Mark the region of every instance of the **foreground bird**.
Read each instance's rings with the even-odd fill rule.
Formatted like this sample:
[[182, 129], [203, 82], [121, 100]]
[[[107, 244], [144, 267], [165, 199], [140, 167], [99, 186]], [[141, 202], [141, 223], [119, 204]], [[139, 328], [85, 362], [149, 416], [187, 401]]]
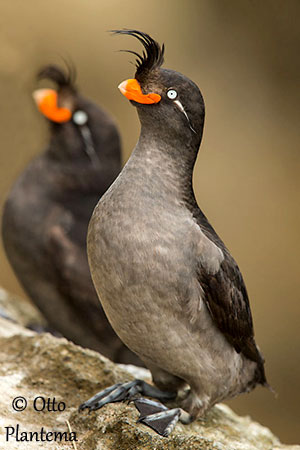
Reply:
[[[166, 437], [171, 432], [177, 420], [188, 423], [205, 414], [215, 403], [251, 390], [258, 384], [267, 385], [263, 358], [255, 343], [251, 313], [245, 285], [237, 265], [227, 249], [197, 205], [192, 186], [192, 173], [203, 132], [204, 118], [204, 102], [198, 87], [185, 76], [172, 70], [162, 69], [164, 49], [148, 35], [134, 30], [122, 30], [115, 33], [135, 36], [145, 47], [142, 57], [138, 55], [135, 77], [120, 84], [119, 89], [137, 109], [141, 125], [140, 137], [131, 157], [114, 183], [101, 199], [95, 209], [89, 226], [88, 239], [88, 255], [93, 280], [100, 300], [112, 326], [125, 344], [142, 359], [151, 372], [155, 387], [139, 380], [105, 389], [80, 406], [80, 410], [95, 410], [110, 402], [133, 399], [140, 413], [140, 421]], [[155, 401], [136, 397], [137, 392], [164, 401], [175, 398], [178, 391], [187, 386], [189, 390], [179, 407], [171, 409]]]
[[89, 219], [98, 200], [114, 180], [121, 169], [119, 135], [115, 124], [108, 114], [93, 103], [80, 95], [74, 85], [74, 76], [70, 68], [69, 73], [56, 66], [46, 66], [38, 75], [39, 80], [46, 78], [56, 83], [57, 89], [39, 89], [33, 93], [38, 108], [49, 121], [51, 136], [49, 144], [45, 151], [31, 162], [15, 183], [8, 197], [4, 208], [2, 225], [3, 241], [8, 258], [23, 287], [33, 301], [45, 315], [51, 328], [58, 331], [76, 343], [96, 350], [118, 362], [133, 362], [140, 364], [138, 358], [121, 342], [112, 329], [99, 303], [90, 275], [86, 253], [86, 237]]

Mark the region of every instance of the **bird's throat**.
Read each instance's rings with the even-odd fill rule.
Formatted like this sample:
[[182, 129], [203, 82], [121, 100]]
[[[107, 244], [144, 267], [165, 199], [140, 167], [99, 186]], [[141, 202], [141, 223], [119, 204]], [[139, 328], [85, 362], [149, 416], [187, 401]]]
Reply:
[[143, 174], [143, 182], [148, 185], [150, 190], [163, 192], [182, 197], [189, 196], [192, 192], [192, 182], [193, 170], [197, 154], [197, 149], [186, 146], [175, 147], [173, 142], [167, 142], [152, 134], [150, 136], [146, 133], [141, 132], [139, 140], [128, 162], [129, 166], [134, 167], [138, 170], [140, 175]]

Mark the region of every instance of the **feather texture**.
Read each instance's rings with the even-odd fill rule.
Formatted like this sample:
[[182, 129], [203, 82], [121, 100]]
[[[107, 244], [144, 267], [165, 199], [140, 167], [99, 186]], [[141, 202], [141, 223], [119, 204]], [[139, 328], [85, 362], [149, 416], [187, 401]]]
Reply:
[[199, 265], [198, 279], [203, 290], [203, 298], [215, 324], [238, 353], [241, 353], [249, 359], [257, 363], [256, 380], [254, 381], [266, 386], [269, 386], [266, 380], [263, 357], [255, 343], [252, 316], [247, 291], [240, 271], [236, 263], [198, 206], [195, 200], [194, 204], [187, 205], [193, 215], [203, 234], [222, 251], [224, 258], [220, 263], [219, 270], [211, 274], [200, 260]]
[[136, 70], [135, 77], [138, 81], [142, 81], [149, 73], [159, 68], [163, 64], [164, 60], [164, 43], [162, 46], [147, 34], [136, 30], [126, 29], [121, 30], [113, 30], [112, 32], [116, 34], [121, 34], [133, 36], [141, 42], [145, 49], [141, 55], [136, 52], [129, 50], [122, 50], [130, 53], [135, 55], [137, 57], [136, 62]]

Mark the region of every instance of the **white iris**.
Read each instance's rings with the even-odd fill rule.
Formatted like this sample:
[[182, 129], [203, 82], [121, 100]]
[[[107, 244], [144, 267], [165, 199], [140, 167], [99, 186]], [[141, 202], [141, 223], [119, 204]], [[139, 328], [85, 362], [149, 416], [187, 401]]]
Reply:
[[176, 99], [177, 95], [178, 95], [176, 90], [172, 89], [171, 89], [167, 91], [167, 97], [172, 100]]
[[85, 125], [88, 119], [88, 118], [87, 114], [83, 111], [81, 110], [77, 110], [73, 115], [73, 119], [74, 123], [75, 123], [80, 126]]

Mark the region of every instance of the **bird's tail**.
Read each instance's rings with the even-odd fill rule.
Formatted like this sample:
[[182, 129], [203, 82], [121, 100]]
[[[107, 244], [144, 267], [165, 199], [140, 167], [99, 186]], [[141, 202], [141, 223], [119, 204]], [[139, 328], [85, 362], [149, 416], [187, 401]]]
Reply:
[[257, 363], [257, 368], [255, 376], [256, 382], [258, 384], [260, 384], [268, 389], [277, 397], [278, 395], [277, 393], [273, 388], [268, 382], [266, 378], [264, 364], [264, 359], [262, 355], [260, 353], [261, 359], [261, 361]]

